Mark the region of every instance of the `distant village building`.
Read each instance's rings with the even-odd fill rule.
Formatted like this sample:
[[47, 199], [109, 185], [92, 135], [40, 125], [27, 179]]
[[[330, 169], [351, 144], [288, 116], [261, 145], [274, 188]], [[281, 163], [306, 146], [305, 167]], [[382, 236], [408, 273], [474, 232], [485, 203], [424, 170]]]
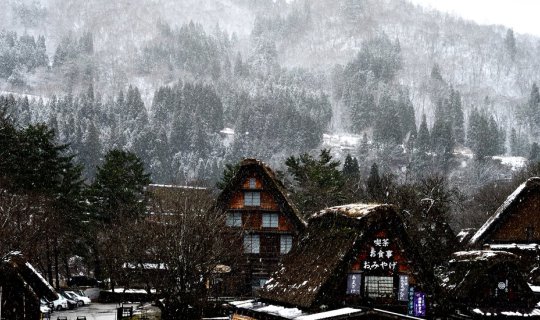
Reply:
[[[529, 179], [518, 187], [495, 212], [475, 234], [470, 239], [468, 244], [471, 248], [508, 251], [516, 254], [521, 257], [521, 265], [524, 271], [538, 270], [538, 265], [540, 257], [540, 178], [537, 177]], [[531, 280], [535, 281], [536, 277], [532, 276]]]
[[432, 286], [435, 280], [433, 273], [423, 269], [424, 264], [406, 232], [401, 218], [392, 205], [362, 204], [353, 204], [328, 208], [313, 215], [309, 220], [309, 226], [299, 243], [284, 260], [280, 268], [266, 284], [260, 292], [260, 301], [285, 306], [293, 306], [307, 312], [316, 312], [351, 307], [355, 308], [366, 307], [379, 308], [405, 315], [425, 317], [432, 312], [429, 308], [434, 290]]
[[511, 253], [502, 251], [463, 251], [454, 253], [448, 265], [441, 269], [438, 278], [445, 293], [444, 300], [447, 314], [452, 314], [452, 318], [464, 319], [492, 317], [507, 318], [530, 317], [540, 317], [540, 309], [535, 308], [537, 300], [518, 268], [519, 257]]
[[306, 223], [288, 197], [284, 187], [275, 174], [267, 165], [257, 159], [244, 159], [240, 164], [236, 173], [224, 188], [217, 201], [219, 207], [226, 212], [226, 228], [234, 235], [241, 233], [241, 238], [235, 244], [244, 248], [241, 259], [234, 264], [228, 278], [224, 279], [222, 294], [231, 295], [252, 295], [263, 286], [277, 268], [279, 263], [283, 258], [294, 246], [300, 233], [306, 227]]
[[1, 306], [0, 310], [2, 319], [19, 320], [19, 319], [32, 320], [37, 320], [42, 319], [40, 308], [40, 298], [48, 298], [50, 301], [58, 299], [57, 293], [49, 284], [20, 253], [15, 252], [3, 257], [0, 261], [0, 300]]

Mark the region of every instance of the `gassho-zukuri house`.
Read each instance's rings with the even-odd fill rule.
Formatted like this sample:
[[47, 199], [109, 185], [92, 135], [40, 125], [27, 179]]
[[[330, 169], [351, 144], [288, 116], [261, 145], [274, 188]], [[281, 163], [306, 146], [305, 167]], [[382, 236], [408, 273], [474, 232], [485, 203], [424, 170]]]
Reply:
[[[435, 280], [433, 274], [423, 268], [422, 260], [405, 231], [401, 217], [392, 205], [366, 204], [351, 204], [326, 209], [314, 214], [309, 220], [309, 227], [304, 233], [299, 242], [283, 260], [279, 270], [275, 272], [259, 293], [260, 299], [256, 301], [239, 302], [235, 307], [235, 319], [301, 319], [305, 316], [319, 314], [318, 319], [330, 319], [337, 314], [342, 318], [356, 319], [366, 317], [370, 319], [389, 318], [425, 317], [431, 314], [430, 305], [434, 290], [431, 286]], [[320, 312], [331, 312], [324, 315]]]
[[525, 272], [530, 273], [529, 282], [536, 285], [540, 285], [540, 246], [540, 177], [535, 177], [529, 179], [519, 186], [472, 237], [467, 245], [471, 248], [493, 250], [500, 250], [514, 253], [520, 257], [520, 268]]
[[462, 251], [453, 253], [448, 264], [438, 270], [437, 275], [446, 297], [442, 312], [448, 314], [457, 319], [503, 318], [507, 319], [529, 317], [540, 318], [540, 309], [536, 306], [537, 300], [518, 267], [519, 257], [513, 253], [502, 251], [474, 250], [472, 251]]
[[[299, 235], [307, 225], [296, 208], [289, 199], [282, 183], [268, 165], [257, 159], [244, 159], [240, 163], [237, 171], [224, 188], [217, 200], [217, 204], [226, 214], [226, 231], [233, 235], [242, 234], [241, 238], [233, 244], [242, 250], [242, 257], [237, 261], [231, 263], [231, 272], [224, 277], [220, 294], [231, 296], [253, 296], [266, 282], [272, 273], [277, 270], [278, 265], [296, 243]], [[231, 247], [231, 252], [237, 249]]]

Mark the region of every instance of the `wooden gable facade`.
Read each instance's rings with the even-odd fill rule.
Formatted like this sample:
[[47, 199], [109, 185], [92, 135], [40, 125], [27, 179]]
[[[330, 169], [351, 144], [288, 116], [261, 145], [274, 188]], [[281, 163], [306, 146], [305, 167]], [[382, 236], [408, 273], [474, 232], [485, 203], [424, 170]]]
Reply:
[[290, 201], [282, 184], [276, 177], [273, 171], [264, 163], [255, 159], [246, 159], [240, 162], [238, 170], [218, 198], [218, 204], [226, 213], [226, 224], [231, 233], [241, 233], [241, 239], [234, 244], [242, 247], [243, 254], [241, 259], [231, 271], [228, 287], [225, 293], [236, 295], [253, 295], [269, 278], [271, 273], [275, 271], [280, 261], [291, 249], [296, 242], [299, 234], [306, 226], [298, 211]]
[[529, 179], [517, 188], [474, 235], [469, 242], [470, 247], [480, 247], [491, 244], [508, 244], [512, 243], [521, 244], [525, 244], [540, 243], [540, 178], [536, 177]]
[[[285, 259], [281, 268], [272, 277], [261, 292], [261, 299], [274, 303], [295, 306], [303, 310], [317, 311], [322, 307], [331, 309], [346, 306], [352, 307], [373, 306], [406, 314], [411, 313], [417, 315], [429, 313], [427, 297], [433, 294], [433, 275], [423, 268], [424, 264], [404, 229], [400, 216], [391, 205], [361, 204], [350, 204], [326, 209], [312, 216], [309, 221], [309, 226], [297, 247]], [[416, 295], [420, 310], [413, 311], [411, 303]]]

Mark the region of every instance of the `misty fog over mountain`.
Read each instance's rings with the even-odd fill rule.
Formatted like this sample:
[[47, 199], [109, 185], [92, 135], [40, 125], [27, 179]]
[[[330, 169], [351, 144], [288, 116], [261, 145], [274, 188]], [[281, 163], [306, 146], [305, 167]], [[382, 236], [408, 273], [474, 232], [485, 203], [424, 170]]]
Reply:
[[513, 32], [509, 26], [486, 26], [414, 5], [404, 0], [91, 0], [6, 0], [0, 13], [0, 100], [20, 126], [42, 122], [55, 129], [61, 142], [66, 143], [85, 168], [85, 178], [91, 181], [106, 151], [117, 147], [135, 152], [143, 160], [156, 183], [215, 184], [226, 165], [245, 157], [258, 157], [280, 171], [287, 156], [329, 148], [336, 158], [343, 160], [348, 154], [358, 159], [361, 174], [366, 177], [373, 163], [402, 183], [437, 172], [471, 199], [481, 187], [506, 180], [537, 157], [540, 132], [540, 96], [537, 85], [540, 75], [540, 38]]

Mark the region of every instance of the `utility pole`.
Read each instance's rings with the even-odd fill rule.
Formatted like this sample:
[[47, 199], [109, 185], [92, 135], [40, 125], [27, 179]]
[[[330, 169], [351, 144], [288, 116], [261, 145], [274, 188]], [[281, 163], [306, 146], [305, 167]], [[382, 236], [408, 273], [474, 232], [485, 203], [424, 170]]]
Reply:
[[2, 319], [2, 286], [0, 286], [0, 320]]

